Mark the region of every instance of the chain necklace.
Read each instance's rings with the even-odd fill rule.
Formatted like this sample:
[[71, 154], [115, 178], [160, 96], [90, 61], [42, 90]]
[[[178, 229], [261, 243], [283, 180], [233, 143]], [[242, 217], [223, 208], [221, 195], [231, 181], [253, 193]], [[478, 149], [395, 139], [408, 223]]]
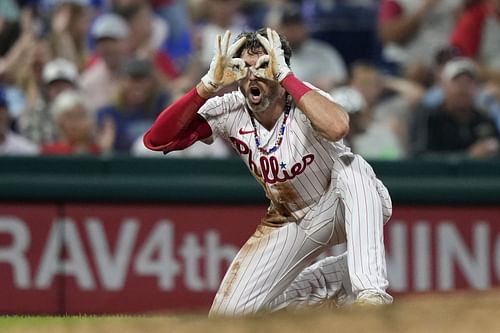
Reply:
[[284, 111], [284, 115], [283, 120], [278, 133], [278, 136], [274, 145], [274, 146], [268, 149], [261, 147], [261, 140], [257, 130], [254, 117], [252, 112], [250, 110], [250, 116], [252, 125], [254, 129], [254, 136], [257, 149], [263, 154], [268, 155], [277, 151], [281, 144], [283, 140], [284, 132], [285, 134], [286, 122], [290, 113], [292, 105], [292, 101], [291, 96], [287, 95], [286, 103]]

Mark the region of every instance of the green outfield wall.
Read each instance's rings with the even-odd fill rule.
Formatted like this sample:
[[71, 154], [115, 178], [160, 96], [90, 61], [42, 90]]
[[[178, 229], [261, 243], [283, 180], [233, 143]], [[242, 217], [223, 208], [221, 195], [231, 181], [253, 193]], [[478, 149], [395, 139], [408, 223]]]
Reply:
[[[250, 176], [244, 163], [238, 158], [226, 160], [173, 159], [165, 158], [133, 158], [125, 156], [105, 157], [76, 156], [78, 157], [0, 157], [0, 201], [45, 202], [154, 202], [177, 203], [225, 203], [252, 204], [267, 202], [259, 184]], [[395, 162], [375, 161], [371, 163], [378, 175], [388, 187], [396, 204], [500, 204], [500, 160], [488, 160], [478, 161], [455, 159], [409, 160]]]

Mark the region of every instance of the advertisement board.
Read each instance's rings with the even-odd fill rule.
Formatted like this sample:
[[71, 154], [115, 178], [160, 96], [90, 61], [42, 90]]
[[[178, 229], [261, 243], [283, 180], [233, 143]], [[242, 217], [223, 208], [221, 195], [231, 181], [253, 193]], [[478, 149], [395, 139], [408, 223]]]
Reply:
[[[21, 204], [0, 204], [0, 312], [5, 314], [22, 313], [140, 313], [187, 310], [207, 310], [228, 265], [246, 239], [252, 234], [266, 209], [263, 205], [226, 206], [222, 205], [57, 204], [35, 205]], [[385, 231], [386, 253], [391, 292], [397, 295], [422, 292], [450, 291], [458, 289], [487, 289], [500, 284], [500, 207], [398, 206]]]
[[22, 204], [16, 205], [8, 205], [0, 204], [0, 313], [6, 314], [15, 313], [26, 313], [57, 314], [64, 310], [63, 275], [57, 275], [52, 283], [47, 283], [47, 273], [55, 269], [53, 262], [43, 261], [44, 256], [40, 255], [46, 250], [50, 229], [60, 214], [57, 209], [56, 205], [26, 205]]

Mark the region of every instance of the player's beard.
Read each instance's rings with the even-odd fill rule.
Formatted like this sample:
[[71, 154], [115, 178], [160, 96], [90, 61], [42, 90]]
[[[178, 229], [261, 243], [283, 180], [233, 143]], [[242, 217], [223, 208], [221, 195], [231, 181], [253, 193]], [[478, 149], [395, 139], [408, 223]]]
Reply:
[[261, 97], [259, 103], [253, 103], [249, 95], [251, 94], [250, 87], [247, 87], [244, 91], [241, 89], [245, 97], [245, 101], [247, 106], [252, 112], [256, 113], [260, 113], [264, 112], [269, 109], [276, 102], [280, 95], [279, 92], [280, 84], [273, 82], [271, 82], [267, 84], [266, 83], [265, 88], [263, 86], [259, 86]]

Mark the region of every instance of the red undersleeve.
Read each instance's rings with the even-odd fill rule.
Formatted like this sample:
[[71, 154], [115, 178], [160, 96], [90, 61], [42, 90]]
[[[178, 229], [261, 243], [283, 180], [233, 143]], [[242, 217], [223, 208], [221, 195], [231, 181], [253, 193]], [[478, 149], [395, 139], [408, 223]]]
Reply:
[[144, 136], [144, 145], [151, 150], [164, 151], [179, 150], [187, 147], [196, 141], [204, 139], [212, 135], [211, 128], [203, 117], [197, 114], [197, 112], [206, 100], [197, 94], [196, 88], [193, 89], [171, 105], [160, 114], [152, 126]]

